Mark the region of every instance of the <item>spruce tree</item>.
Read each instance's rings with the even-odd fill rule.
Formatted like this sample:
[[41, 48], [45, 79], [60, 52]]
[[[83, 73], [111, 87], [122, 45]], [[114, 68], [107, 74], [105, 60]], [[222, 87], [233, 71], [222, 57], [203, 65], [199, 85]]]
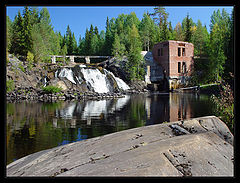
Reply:
[[186, 22], [186, 26], [185, 35], [184, 41], [188, 42], [192, 42], [192, 34], [190, 21], [189, 16], [189, 14], [187, 14]]
[[107, 55], [111, 55], [112, 42], [111, 35], [110, 26], [109, 19], [107, 16], [106, 25], [106, 32], [105, 39], [104, 50], [104, 54]]
[[30, 11], [28, 7], [27, 6], [24, 8], [23, 21], [23, 26], [24, 42], [24, 47], [22, 51], [24, 56], [27, 56], [28, 51], [32, 51], [32, 37], [31, 35], [32, 27], [30, 13]]
[[10, 51], [12, 53], [20, 55], [24, 55], [24, 45], [25, 47], [24, 40], [24, 31], [23, 33], [24, 27], [23, 19], [21, 14], [19, 10], [18, 13], [18, 14], [15, 18], [13, 22], [12, 29], [12, 41]]

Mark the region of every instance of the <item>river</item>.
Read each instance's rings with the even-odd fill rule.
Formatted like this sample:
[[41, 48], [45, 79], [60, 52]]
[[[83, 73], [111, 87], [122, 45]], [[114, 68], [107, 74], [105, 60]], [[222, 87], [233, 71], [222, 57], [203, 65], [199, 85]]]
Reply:
[[54, 103], [26, 102], [6, 103], [7, 110], [6, 127], [6, 138], [7, 164], [8, 164], [22, 157], [35, 152], [69, 143], [86, 139], [114, 132], [132, 128], [166, 122], [175, 121], [210, 115], [214, 115], [214, 111], [215, 107], [208, 95], [189, 93], [157, 93], [153, 94], [141, 94], [127, 95], [123, 98], [102, 100], [96, 101], [91, 100], [85, 101], [61, 101]]

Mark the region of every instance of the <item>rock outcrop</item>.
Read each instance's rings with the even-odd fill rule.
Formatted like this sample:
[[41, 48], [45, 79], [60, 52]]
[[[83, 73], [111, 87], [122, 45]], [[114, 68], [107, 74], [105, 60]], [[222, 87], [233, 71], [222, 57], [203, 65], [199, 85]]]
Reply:
[[166, 123], [130, 129], [94, 138], [72, 143], [32, 154], [22, 158], [8, 165], [6, 170], [7, 176], [101, 176], [233, 176], [233, 136], [226, 126], [221, 120], [214, 116], [208, 116], [189, 120]]

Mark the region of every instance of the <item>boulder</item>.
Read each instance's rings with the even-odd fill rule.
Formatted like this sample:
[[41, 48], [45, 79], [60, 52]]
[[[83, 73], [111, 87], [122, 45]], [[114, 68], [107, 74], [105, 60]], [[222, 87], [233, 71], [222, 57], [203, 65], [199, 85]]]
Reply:
[[196, 118], [188, 120], [139, 127], [89, 139], [64, 145], [35, 153], [22, 158], [8, 165], [6, 171], [8, 177], [17, 176], [75, 176], [168, 176], [228, 176], [233, 177], [233, 160], [233, 136], [225, 124], [218, 118], [214, 116], [208, 116], [206, 117]]

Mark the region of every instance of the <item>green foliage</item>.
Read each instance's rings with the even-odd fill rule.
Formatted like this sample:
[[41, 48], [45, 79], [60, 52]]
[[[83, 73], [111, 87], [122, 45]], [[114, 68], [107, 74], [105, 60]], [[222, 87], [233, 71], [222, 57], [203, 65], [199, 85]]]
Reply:
[[129, 76], [129, 80], [142, 79], [143, 79], [143, 75], [144, 73], [142, 72], [144, 64], [143, 66], [142, 62], [143, 64], [143, 59], [141, 53], [141, 43], [139, 34], [137, 29], [135, 25], [133, 25], [129, 35], [130, 45], [130, 49], [128, 53], [128, 60], [126, 70], [128, 72]]
[[191, 23], [189, 18], [189, 14], [187, 14], [186, 22], [185, 35], [184, 41], [188, 42], [192, 42], [192, 38]]
[[34, 56], [29, 50], [27, 54], [27, 59], [26, 59], [29, 63], [33, 63], [34, 59]]
[[[212, 48], [209, 53], [212, 65], [215, 65], [215, 73], [216, 77], [221, 76], [223, 75], [225, 68], [223, 67], [228, 66], [228, 67], [227, 71], [233, 73], [233, 69], [229, 69], [233, 63], [232, 61], [233, 59], [233, 52], [229, 52], [229, 44], [231, 48], [234, 45], [231, 45], [231, 44], [233, 37], [231, 36], [231, 32], [233, 32], [233, 27], [231, 27], [231, 19], [224, 9], [223, 8], [221, 13], [218, 9], [216, 13], [215, 10], [213, 14], [211, 17], [211, 22], [210, 26], [211, 30], [210, 37], [210, 48]], [[226, 63], [227, 58], [232, 59], [227, 61], [230, 63]]]
[[12, 32], [12, 24], [13, 24], [10, 19], [9, 16], [6, 16], [6, 27], [7, 25], [6, 32], [6, 51], [9, 52], [11, 47], [12, 39], [12, 35], [13, 37]]
[[117, 33], [115, 33], [113, 45], [112, 51], [112, 55], [117, 58], [121, 59], [126, 53], [126, 50], [124, 44], [120, 43], [120, 41], [119, 37]]
[[46, 93], [58, 93], [62, 91], [62, 88], [54, 86], [48, 85], [50, 86], [42, 87], [42, 90]]
[[234, 95], [233, 91], [230, 86], [225, 81], [221, 80], [220, 83], [220, 96], [216, 97], [218, 96], [212, 95], [211, 97], [212, 101], [217, 105], [217, 113], [221, 118], [227, 125], [233, 134], [234, 130]]
[[160, 32], [159, 37], [160, 40], [158, 41], [165, 41], [169, 39], [169, 32], [167, 19], [169, 14], [166, 12], [164, 7], [159, 6], [154, 8], [154, 13], [153, 13], [149, 15], [153, 16], [153, 20], [158, 24]]
[[[78, 45], [75, 39], [75, 36], [68, 25], [65, 36], [58, 32], [54, 32], [51, 23], [50, 15], [47, 8], [43, 8], [39, 12], [37, 8], [31, 8], [25, 7], [22, 14], [19, 11], [12, 23], [7, 16], [7, 49], [11, 54], [27, 56], [28, 52], [33, 53], [35, 62], [50, 62], [50, 55], [65, 55], [69, 54], [86, 55], [112, 55], [120, 58], [125, 55], [130, 58], [128, 65], [130, 68], [125, 69], [133, 75], [129, 78], [141, 78], [139, 73], [144, 64], [140, 62], [140, 50], [151, 51], [154, 44], [166, 40], [175, 40], [192, 42], [194, 45], [194, 54], [201, 57], [207, 57], [209, 62], [198, 62], [195, 68], [197, 68], [194, 76], [196, 82], [210, 82], [219, 79], [223, 77], [231, 81], [230, 73], [233, 73], [233, 32], [234, 12], [229, 16], [224, 9], [215, 11], [211, 17], [211, 21], [210, 25], [211, 31], [210, 36], [205, 26], [203, 26], [200, 20], [195, 24], [188, 14], [180, 23], [179, 21], [173, 30], [171, 23], [167, 21], [168, 15], [164, 7], [155, 7], [153, 14], [144, 13], [141, 22], [134, 12], [127, 14], [120, 14], [118, 17], [110, 19], [107, 16], [106, 23], [106, 29], [101, 31], [99, 35], [98, 27], [92, 25], [86, 29], [85, 37], [80, 37]], [[59, 60], [66, 62], [65, 58]], [[133, 31], [133, 26], [136, 29]]]
[[13, 80], [7, 80], [6, 83], [6, 91], [9, 92], [13, 91], [15, 89], [15, 85]]
[[146, 51], [149, 51], [151, 46], [152, 49], [153, 43], [154, 26], [154, 23], [152, 19], [151, 20], [150, 16], [145, 13], [144, 12], [143, 18], [140, 24], [139, 31], [139, 33], [141, 37], [143, 45], [143, 49]]
[[32, 54], [29, 50], [27, 54], [27, 59], [26, 59], [28, 63], [27, 65], [28, 69], [32, 69], [34, 60], [34, 57], [33, 52]]
[[174, 29], [173, 36], [174, 39], [179, 41], [183, 41], [184, 39], [184, 35], [181, 24], [182, 23], [178, 22], [175, 27]]
[[12, 36], [13, 34], [11, 41], [10, 53], [14, 53], [16, 55], [18, 54], [23, 55], [24, 45], [24, 41], [23, 26], [23, 18], [20, 12], [21, 11], [18, 11], [18, 15], [16, 15], [12, 25]]

